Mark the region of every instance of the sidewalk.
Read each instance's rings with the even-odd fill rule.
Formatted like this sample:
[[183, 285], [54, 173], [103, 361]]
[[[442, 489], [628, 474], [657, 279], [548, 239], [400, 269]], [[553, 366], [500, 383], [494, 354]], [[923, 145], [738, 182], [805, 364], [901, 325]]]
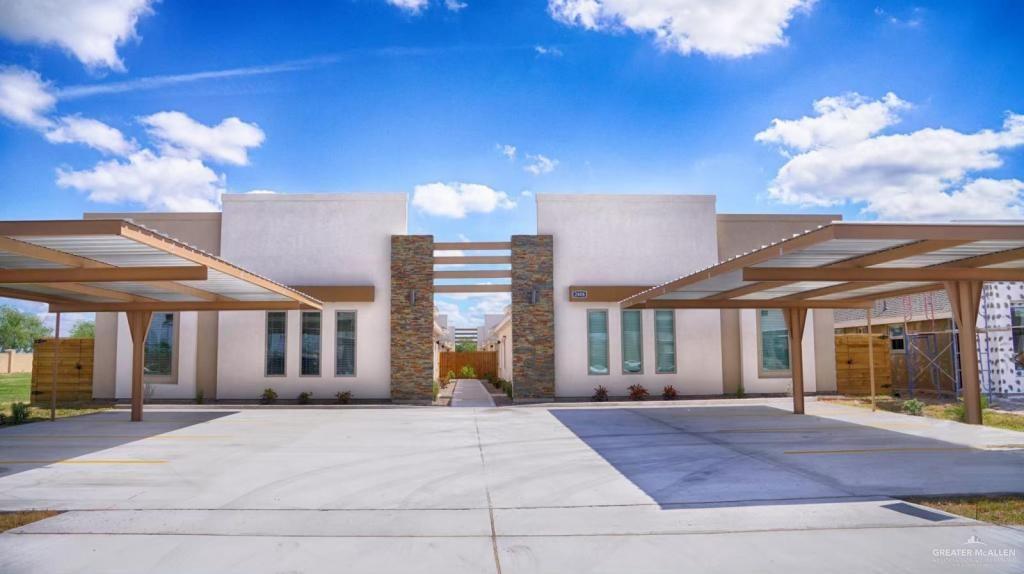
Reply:
[[490, 394], [480, 381], [475, 379], [458, 379], [453, 394], [450, 407], [495, 407], [495, 404]]

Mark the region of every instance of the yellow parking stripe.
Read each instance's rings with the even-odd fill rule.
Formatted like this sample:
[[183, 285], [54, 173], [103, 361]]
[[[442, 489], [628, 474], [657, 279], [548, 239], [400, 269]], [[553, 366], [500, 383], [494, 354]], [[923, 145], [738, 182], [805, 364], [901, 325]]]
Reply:
[[13, 439], [44, 439], [48, 440], [59, 439], [67, 440], [80, 439], [123, 439], [146, 440], [202, 440], [226, 438], [231, 438], [231, 435], [156, 435], [152, 436], [142, 435], [74, 435], [70, 434], [68, 435], [0, 435], [0, 442]]
[[784, 454], [798, 455], [807, 454], [864, 454], [894, 452], [939, 452], [962, 451], [972, 451], [977, 449], [969, 447], [894, 447], [890, 448], [873, 448], [851, 449], [823, 450], [806, 450], [784, 451]]

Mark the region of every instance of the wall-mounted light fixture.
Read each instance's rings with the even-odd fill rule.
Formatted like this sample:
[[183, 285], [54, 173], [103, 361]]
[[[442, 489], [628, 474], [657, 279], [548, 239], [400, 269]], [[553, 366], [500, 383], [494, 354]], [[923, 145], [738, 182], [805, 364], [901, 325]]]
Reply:
[[530, 294], [530, 298], [529, 300], [531, 305], [537, 304], [539, 300], [539, 292], [537, 288], [532, 288]]
[[416, 301], [417, 294], [417, 290], [415, 289], [410, 289], [409, 291], [408, 298], [409, 302], [411, 305], [415, 305]]

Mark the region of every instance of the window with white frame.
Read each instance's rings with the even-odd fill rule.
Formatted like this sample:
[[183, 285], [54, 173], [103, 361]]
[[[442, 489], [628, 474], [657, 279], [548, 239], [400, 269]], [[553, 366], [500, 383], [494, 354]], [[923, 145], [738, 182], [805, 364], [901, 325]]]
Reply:
[[759, 370], [764, 374], [773, 375], [786, 374], [790, 373], [790, 360], [788, 331], [782, 311], [778, 309], [759, 309], [757, 313], [757, 325], [759, 356]]
[[609, 358], [608, 315], [607, 310], [588, 310], [587, 315], [588, 366], [588, 374], [595, 375], [609, 375]]
[[352, 311], [337, 311], [336, 316], [336, 329], [335, 372], [336, 376], [354, 376], [356, 372], [356, 313]]
[[655, 338], [656, 360], [656, 373], [676, 373], [676, 366], [675, 310], [655, 310]]
[[265, 376], [284, 376], [286, 367], [287, 311], [268, 311], [266, 317]]
[[903, 325], [893, 325], [888, 328], [888, 333], [891, 351], [895, 353], [905, 353], [906, 349], [906, 344], [905, 331]]
[[1024, 371], [1024, 303], [1018, 303], [1011, 306], [1011, 327], [1013, 351], [1014, 363], [1017, 371]]
[[642, 311], [638, 310], [623, 310], [621, 316], [622, 354], [622, 373], [627, 374], [643, 374], [643, 360]]
[[321, 331], [321, 313], [317, 311], [302, 311], [301, 316], [301, 364], [300, 375], [305, 376], [319, 376], [321, 371], [321, 344], [322, 340]]
[[159, 312], [153, 313], [144, 344], [144, 376], [148, 382], [173, 382], [175, 371], [175, 359], [176, 355], [175, 344], [175, 313]]

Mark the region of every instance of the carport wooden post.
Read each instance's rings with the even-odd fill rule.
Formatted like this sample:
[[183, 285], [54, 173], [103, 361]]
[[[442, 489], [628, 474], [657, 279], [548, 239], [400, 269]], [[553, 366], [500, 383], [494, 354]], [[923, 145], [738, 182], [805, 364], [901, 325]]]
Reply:
[[946, 281], [945, 286], [958, 329], [958, 341], [960, 353], [961, 382], [965, 409], [965, 423], [982, 425], [982, 413], [980, 397], [980, 385], [976, 335], [976, 323], [979, 310], [983, 282], [975, 280]]
[[871, 396], [871, 407], [873, 412], [876, 411], [876, 386], [873, 347], [873, 333], [872, 328], [873, 308], [868, 308], [866, 312], [868, 339], [868, 350], [869, 376]]
[[52, 423], [56, 418], [56, 402], [58, 378], [60, 338], [60, 312], [56, 312], [55, 317], [54, 358], [53, 369], [51, 384], [51, 400], [50, 419]]
[[131, 398], [131, 421], [138, 422], [142, 421], [144, 395], [143, 386], [144, 344], [153, 313], [149, 311], [126, 311], [127, 318], [132, 342], [132, 375]]
[[802, 342], [807, 312], [807, 308], [790, 307], [783, 310], [788, 330], [790, 357], [790, 365], [792, 376], [793, 414], [804, 414], [804, 386], [802, 356]]

